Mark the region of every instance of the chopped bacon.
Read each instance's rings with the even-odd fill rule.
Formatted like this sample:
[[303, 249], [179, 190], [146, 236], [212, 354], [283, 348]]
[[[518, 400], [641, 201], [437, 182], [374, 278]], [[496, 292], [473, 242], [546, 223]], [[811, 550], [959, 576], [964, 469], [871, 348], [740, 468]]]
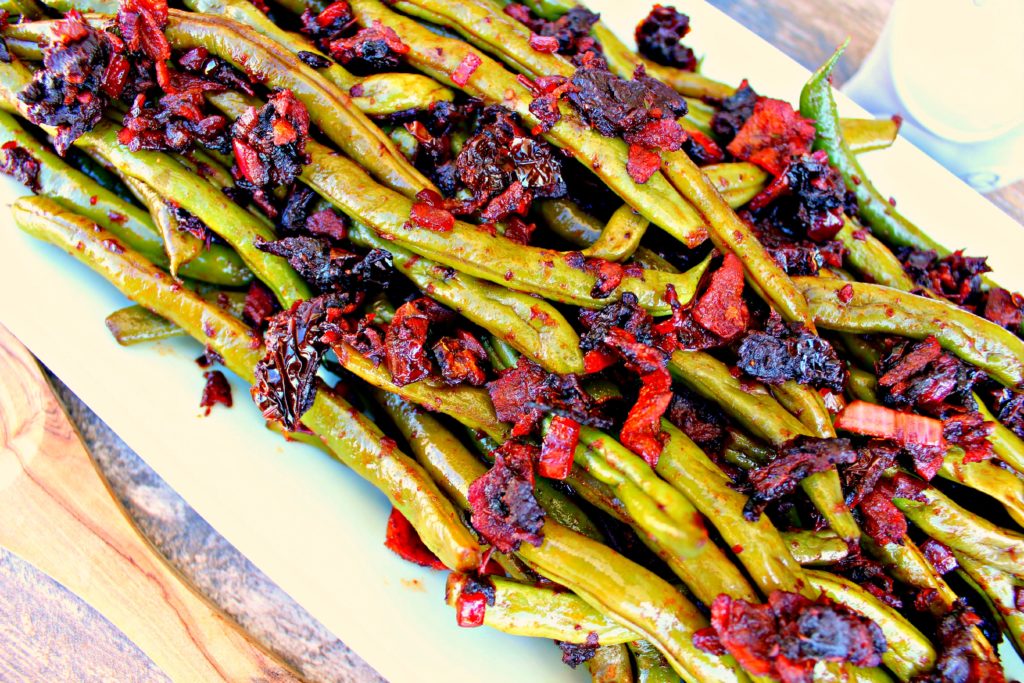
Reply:
[[426, 546], [415, 529], [405, 516], [396, 508], [392, 508], [387, 523], [386, 531], [385, 546], [403, 559], [418, 565], [438, 570], [447, 569], [444, 565]]
[[666, 415], [668, 420], [677, 427], [706, 452], [718, 453], [725, 441], [727, 421], [724, 414], [717, 404], [707, 400], [684, 388], [677, 388]]
[[628, 368], [640, 375], [641, 386], [636, 404], [631, 408], [620, 433], [620, 441], [654, 468], [657, 463], [665, 441], [665, 436], [661, 430], [661, 418], [672, 400], [671, 377], [668, 371], [666, 354], [658, 349], [638, 342], [630, 333], [618, 328], [612, 328], [604, 341], [621, 356]]
[[707, 288], [693, 309], [693, 316], [697, 323], [724, 340], [731, 340], [746, 329], [749, 319], [749, 313], [742, 297], [744, 284], [744, 270], [742, 264], [734, 254], [728, 252], [724, 257], [721, 267], [713, 273]]
[[646, 148], [638, 144], [631, 144], [628, 149], [627, 171], [630, 177], [638, 184], [644, 184], [661, 168], [661, 157], [658, 152]]
[[943, 425], [940, 420], [898, 411], [863, 401], [853, 401], [835, 418], [835, 428], [874, 437], [889, 439], [904, 445], [910, 444], [942, 447], [946, 443], [943, 434]]
[[1005, 683], [1006, 679], [1002, 666], [998, 660], [979, 657], [973, 630], [983, 622], [968, 604], [965, 598], [959, 598], [948, 613], [941, 618], [937, 631], [939, 654], [932, 671], [915, 679], [915, 683]]
[[347, 67], [361, 73], [374, 73], [394, 71], [401, 66], [403, 56], [409, 53], [410, 49], [392, 28], [384, 25], [376, 19], [370, 26], [361, 29], [350, 37], [339, 37], [326, 41], [322, 40], [320, 44], [325, 45], [331, 56]]
[[436, 208], [425, 202], [421, 201], [417, 201], [413, 203], [410, 215], [411, 222], [420, 227], [437, 232], [449, 232], [453, 229], [455, 222], [455, 217], [448, 211], [442, 208]]
[[157, 63], [171, 58], [170, 46], [163, 32], [168, 20], [168, 6], [166, 0], [122, 0], [117, 13], [117, 26], [128, 50], [131, 52], [144, 54]]
[[759, 219], [767, 222], [784, 234], [793, 238], [807, 238], [818, 243], [833, 239], [843, 226], [847, 192], [840, 173], [829, 164], [828, 157], [824, 151], [820, 150], [811, 154], [792, 159], [780, 174], [750, 202], [750, 209]]
[[792, 159], [809, 153], [815, 134], [813, 122], [800, 116], [786, 101], [761, 97], [754, 106], [752, 114], [726, 148], [736, 158], [753, 163], [775, 176], [780, 175]]
[[449, 320], [453, 314], [449, 311], [428, 297], [422, 297], [404, 304], [397, 309], [385, 335], [386, 357], [386, 364], [395, 384], [401, 386], [424, 379], [430, 374], [432, 365], [425, 349], [430, 323]]
[[1024, 296], [999, 287], [992, 287], [987, 294], [983, 314], [985, 318], [1020, 336], [1022, 329], [1021, 323], [1024, 318]]
[[468, 495], [472, 512], [471, 523], [486, 541], [502, 552], [514, 552], [524, 541], [539, 548], [543, 540], [542, 529], [546, 515], [534, 496], [534, 463], [538, 456], [536, 447], [513, 441], [508, 441], [493, 452], [494, 463], [490, 470], [471, 484]]
[[543, 440], [538, 466], [538, 474], [544, 477], [563, 481], [571, 471], [574, 459], [575, 450], [579, 440], [581, 426], [578, 422], [567, 417], [556, 415], [552, 419]]
[[857, 454], [848, 439], [799, 437], [782, 449], [778, 457], [768, 464], [748, 471], [748, 479], [754, 490], [744, 509], [744, 515], [748, 521], [755, 521], [769, 503], [793, 492], [802, 480], [813, 474], [825, 471], [836, 465], [854, 463], [857, 459]]
[[451, 76], [452, 82], [461, 87], [465, 87], [468, 83], [471, 77], [482, 63], [481, 59], [475, 52], [468, 52], [453, 72]]
[[555, 42], [555, 51], [576, 61], [581, 55], [593, 52], [600, 53], [602, 48], [591, 36], [591, 27], [600, 19], [598, 15], [581, 6], [574, 6], [555, 20], [549, 21], [536, 16], [526, 5], [513, 2], [504, 7], [504, 13], [528, 27], [537, 37], [552, 38]]
[[975, 304], [982, 294], [982, 274], [991, 271], [986, 258], [965, 256], [962, 249], [940, 258], [935, 251], [922, 251], [911, 248], [902, 248], [895, 251], [896, 255], [902, 262], [907, 273], [919, 286], [924, 287], [959, 305]]
[[213, 406], [217, 404], [223, 405], [226, 407], [231, 407], [233, 403], [230, 385], [222, 372], [217, 370], [204, 372], [205, 383], [200, 403], [200, 407], [205, 408], [205, 415], [209, 415]]
[[531, 406], [543, 391], [548, 374], [541, 367], [524, 357], [519, 357], [516, 366], [507, 369], [495, 380], [488, 384], [489, 394], [499, 420], [514, 423], [512, 435], [524, 435], [530, 432], [539, 422], [541, 415], [539, 408]]
[[449, 385], [468, 384], [472, 386], [482, 386], [486, 381], [486, 374], [483, 364], [487, 359], [487, 353], [478, 340], [466, 330], [458, 330], [455, 337], [444, 337], [437, 342], [432, 349], [444, 382]]

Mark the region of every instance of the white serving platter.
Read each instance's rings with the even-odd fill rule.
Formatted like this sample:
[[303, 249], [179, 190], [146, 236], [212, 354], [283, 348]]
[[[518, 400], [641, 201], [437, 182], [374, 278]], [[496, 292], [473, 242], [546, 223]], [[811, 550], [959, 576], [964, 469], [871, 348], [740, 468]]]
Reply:
[[[0, 320], [48, 366], [226, 538], [392, 683], [435, 681], [583, 681], [587, 676], [561, 665], [557, 648], [548, 642], [509, 637], [486, 629], [460, 629], [443, 599], [443, 575], [406, 564], [383, 547], [388, 501], [359, 477], [309, 446], [286, 443], [266, 430], [243, 385], [233, 380], [235, 408], [215, 408], [208, 418], [197, 408], [204, 378], [194, 362], [200, 346], [185, 340], [127, 349], [117, 346], [103, 325], [104, 316], [127, 302], [110, 285], [68, 256], [17, 231], [5, 210], [0, 220]], [[1024, 255], [1024, 233], [1019, 225], [911, 145], [901, 140], [892, 149], [864, 156], [865, 167], [881, 189], [899, 199], [899, 208], [947, 246], [966, 246], [972, 254], [987, 255], [1003, 285], [1024, 290], [1024, 275], [1015, 261]], [[692, 45], [705, 57], [704, 72], [727, 83], [747, 78], [760, 93], [795, 101], [808, 72], [769, 44], [703, 1], [681, 0], [676, 4], [693, 18]], [[620, 35], [628, 39], [648, 4], [592, 0], [588, 4]], [[6, 180], [0, 183], [0, 201], [6, 206], [25, 190]], [[846, 116], [864, 116], [864, 112], [841, 96], [841, 109]], [[1010, 674], [1023, 672], [1014, 656]]]

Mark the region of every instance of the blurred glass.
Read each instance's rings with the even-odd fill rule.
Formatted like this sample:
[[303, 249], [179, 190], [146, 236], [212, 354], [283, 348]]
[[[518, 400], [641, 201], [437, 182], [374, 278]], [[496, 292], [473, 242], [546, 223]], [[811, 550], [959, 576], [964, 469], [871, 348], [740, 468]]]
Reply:
[[896, 0], [880, 38], [858, 72], [842, 90], [871, 112], [880, 115], [900, 114], [904, 119], [902, 134], [979, 191], [989, 191], [1024, 178], [1024, 0]]

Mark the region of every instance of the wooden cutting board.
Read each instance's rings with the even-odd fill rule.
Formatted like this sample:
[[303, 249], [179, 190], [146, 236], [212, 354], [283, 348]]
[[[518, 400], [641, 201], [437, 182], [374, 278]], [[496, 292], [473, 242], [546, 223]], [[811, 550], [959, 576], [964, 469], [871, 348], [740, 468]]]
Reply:
[[4, 327], [0, 326], [0, 544], [46, 573], [90, 604], [121, 630], [174, 681], [294, 681], [299, 676], [250, 640], [232, 621], [193, 591], [136, 529], [112, 493], [31, 354]]

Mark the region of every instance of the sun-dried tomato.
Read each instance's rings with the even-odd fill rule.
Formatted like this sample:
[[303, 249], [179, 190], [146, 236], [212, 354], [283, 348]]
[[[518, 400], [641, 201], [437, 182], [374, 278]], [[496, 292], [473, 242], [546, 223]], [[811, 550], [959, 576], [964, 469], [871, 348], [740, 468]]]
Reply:
[[131, 52], [144, 54], [154, 61], [159, 62], [170, 59], [171, 55], [170, 46], [163, 32], [168, 20], [168, 6], [166, 0], [122, 0], [117, 13], [117, 26], [126, 47]]
[[709, 284], [693, 309], [693, 317], [697, 323], [724, 340], [731, 340], [744, 331], [749, 323], [749, 313], [742, 297], [744, 284], [744, 270], [742, 264], [734, 254], [728, 252], [723, 259], [722, 265], [712, 274]]
[[386, 531], [385, 546], [403, 559], [418, 565], [437, 570], [445, 570], [445, 566], [426, 546], [415, 529], [405, 516], [396, 508], [392, 508], [387, 523]]
[[948, 546], [934, 539], [929, 538], [920, 544], [920, 549], [926, 558], [939, 574], [946, 574], [954, 570], [959, 566], [955, 556]]
[[727, 420], [718, 404], [706, 400], [686, 388], [677, 388], [665, 417], [705, 451], [716, 454], [725, 443]]
[[651, 328], [653, 321], [649, 313], [639, 305], [636, 295], [631, 292], [623, 292], [619, 300], [610, 303], [599, 309], [583, 309], [580, 314], [580, 321], [585, 330], [581, 337], [580, 348], [586, 352], [604, 348], [605, 339], [612, 328], [621, 328], [643, 343], [651, 343], [653, 339]]
[[753, 163], [775, 176], [782, 173], [793, 158], [808, 154], [815, 135], [813, 122], [800, 116], [786, 101], [768, 98], [759, 98], [753, 108], [753, 112], [726, 148], [736, 158]]
[[785, 235], [795, 238], [807, 238], [816, 242], [831, 240], [843, 226], [845, 210], [847, 206], [847, 192], [840, 173], [829, 164], [827, 154], [820, 150], [811, 154], [798, 157], [790, 161], [779, 175], [760, 193], [751, 200], [750, 208], [758, 220], [766, 220]]
[[666, 438], [661, 429], [661, 419], [672, 399], [671, 377], [667, 368], [667, 355], [659, 349], [640, 343], [630, 333], [618, 328], [611, 328], [604, 342], [618, 353], [629, 369], [640, 376], [641, 386], [636, 403], [630, 410], [620, 433], [620, 442], [654, 467], [657, 463]]
[[485, 365], [487, 354], [480, 342], [469, 332], [460, 329], [456, 331], [456, 337], [444, 337], [435, 344], [432, 350], [440, 371], [442, 380], [449, 385], [468, 384], [472, 386], [482, 386], [487, 380]]
[[361, 29], [353, 36], [346, 38], [338, 38], [330, 41], [327, 46], [331, 56], [351, 70], [361, 75], [396, 71], [401, 65], [403, 58], [410, 50], [393, 29], [376, 20], [369, 26]]
[[547, 413], [568, 417], [580, 423], [602, 428], [609, 426], [609, 421], [597, 411], [592, 399], [581, 386], [576, 375], [558, 375], [547, 372], [525, 357], [520, 357], [516, 365], [501, 372], [498, 378], [488, 383], [487, 388], [498, 419], [513, 424], [512, 436], [524, 436], [533, 432], [539, 424], [542, 416]]
[[233, 404], [230, 384], [228, 382], [224, 374], [218, 370], [204, 372], [205, 382], [200, 403], [200, 407], [205, 409], [205, 415], [209, 415], [213, 406], [219, 404], [230, 408]]
[[205, 47], [195, 47], [181, 54], [176, 60], [177, 64], [186, 72], [207, 81], [220, 85], [222, 89], [238, 91], [250, 96], [255, 95], [255, 90], [249, 78], [240, 72], [223, 59], [215, 55], [211, 55]]
[[[186, 152], [197, 143], [208, 149], [224, 152], [230, 151], [229, 134], [230, 122], [222, 115], [205, 111], [206, 105], [204, 90], [196, 89], [174, 94], [166, 94], [153, 101], [144, 94], [137, 95], [123, 118], [123, 127], [118, 133], [118, 140], [132, 151], [147, 150]], [[220, 86], [212, 84], [205, 92], [214, 92], [222, 90]]]
[[588, 633], [586, 643], [576, 644], [556, 640], [555, 642], [562, 651], [562, 662], [570, 667], [574, 669], [592, 659], [596, 654], [599, 645], [598, 634], [592, 631]]
[[38, 193], [40, 189], [39, 181], [40, 163], [29, 151], [17, 144], [16, 140], [10, 140], [2, 145], [2, 159], [0, 159], [0, 172], [10, 176], [24, 185], [33, 192]]
[[1024, 437], [1024, 393], [1015, 392], [1006, 388], [1001, 388], [992, 393], [992, 411], [1001, 423], [1023, 439]]
[[467, 53], [456, 68], [452, 73], [451, 78], [453, 83], [460, 87], [466, 86], [469, 80], [482, 63], [481, 59], [475, 52], [467, 52]]
[[774, 318], [769, 320], [764, 332], [752, 332], [743, 339], [738, 350], [740, 370], [760, 381], [770, 384], [780, 384], [790, 380], [820, 388], [828, 388], [838, 392], [843, 391], [847, 373], [845, 365], [828, 342], [810, 333], [799, 323], [785, 324]]
[[841, 241], [831, 240], [820, 242], [813, 242], [809, 240], [792, 238], [776, 228], [771, 221], [765, 220], [755, 222], [749, 211], [740, 211], [740, 217], [753, 227], [755, 236], [775, 262], [789, 275], [817, 275], [822, 268], [827, 267], [842, 268], [847, 250]]
[[654, 5], [647, 17], [634, 29], [638, 52], [656, 63], [681, 69], [687, 71], [695, 71], [697, 66], [697, 58], [691, 49], [682, 44], [682, 39], [690, 32], [689, 17], [670, 6]]
[[[599, 16], [578, 4], [554, 21], [548, 21], [538, 17], [525, 5], [518, 3], [511, 3], [504, 8], [505, 13], [525, 25], [538, 37], [551, 38], [555, 40], [555, 49], [558, 53], [574, 59], [586, 53], [601, 53], [601, 47], [590, 35], [592, 25], [598, 21]], [[545, 49], [550, 44], [544, 43]]]
[[437, 322], [446, 322], [453, 317], [453, 313], [428, 297], [422, 297], [404, 304], [397, 309], [385, 335], [386, 357], [386, 364], [395, 384], [402, 386], [426, 378], [431, 372], [433, 366], [428, 355], [426, 345], [431, 324]]
[[748, 81], [744, 79], [733, 95], [723, 99], [720, 108], [713, 117], [711, 123], [712, 132], [725, 144], [731, 142], [753, 113], [754, 108], [760, 97], [749, 85]]
[[254, 280], [246, 294], [242, 316], [244, 321], [257, 328], [261, 327], [266, 319], [273, 315], [278, 308], [278, 304], [271, 291], [260, 281]]
[[704, 166], [721, 163], [724, 159], [724, 153], [720, 146], [713, 140], [700, 131], [688, 130], [681, 148], [693, 162], [700, 166]]
[[472, 510], [471, 523], [486, 541], [502, 552], [514, 552], [524, 541], [538, 548], [543, 540], [542, 531], [546, 515], [535, 498], [533, 466], [538, 456], [536, 447], [510, 440], [493, 452], [494, 463], [490, 470], [471, 485], [468, 494], [470, 505]]
[[580, 434], [581, 425], [570, 418], [556, 415], [552, 419], [543, 440], [538, 463], [538, 473], [544, 477], [563, 481], [571, 471]]
[[981, 624], [981, 620], [964, 598], [959, 598], [946, 615], [940, 620], [937, 630], [937, 638], [939, 645], [939, 655], [931, 672], [913, 678], [914, 683], [1005, 683], [1006, 679], [1002, 666], [998, 661], [979, 658], [974, 642], [973, 629]]
[[410, 219], [412, 223], [419, 227], [436, 232], [449, 232], [453, 229], [455, 222], [455, 218], [452, 213], [443, 208], [434, 207], [423, 201], [417, 201], [413, 203], [410, 214]]
[[744, 508], [744, 516], [750, 521], [755, 521], [771, 501], [777, 500], [793, 492], [802, 480], [816, 473], [825, 471], [834, 466], [854, 463], [857, 459], [857, 453], [847, 438], [823, 438], [799, 437], [781, 449], [778, 456], [768, 464], [748, 471], [748, 481], [753, 491]]
[[361, 259], [357, 254], [332, 246], [327, 239], [302, 235], [297, 235], [270, 242], [259, 240], [254, 244], [259, 250], [285, 258], [304, 280], [320, 292], [325, 292], [343, 289], [347, 283], [351, 282], [353, 269]]
[[865, 533], [879, 544], [900, 543], [908, 529], [906, 519], [903, 514], [891, 501], [897, 497], [921, 502], [925, 500], [920, 494], [928, 485], [903, 472], [897, 472], [893, 477], [880, 481], [868, 495], [864, 497], [859, 506], [863, 516]]
[[355, 16], [348, 2], [344, 0], [337, 0], [326, 7], [320, 13], [316, 14], [308, 7], [301, 16], [301, 31], [325, 49], [329, 51], [329, 45], [340, 38], [355, 22]]
[[486, 576], [473, 577], [468, 575], [465, 580], [455, 606], [457, 623], [460, 627], [469, 628], [483, 626], [487, 606], [494, 606], [496, 597], [493, 582]]

